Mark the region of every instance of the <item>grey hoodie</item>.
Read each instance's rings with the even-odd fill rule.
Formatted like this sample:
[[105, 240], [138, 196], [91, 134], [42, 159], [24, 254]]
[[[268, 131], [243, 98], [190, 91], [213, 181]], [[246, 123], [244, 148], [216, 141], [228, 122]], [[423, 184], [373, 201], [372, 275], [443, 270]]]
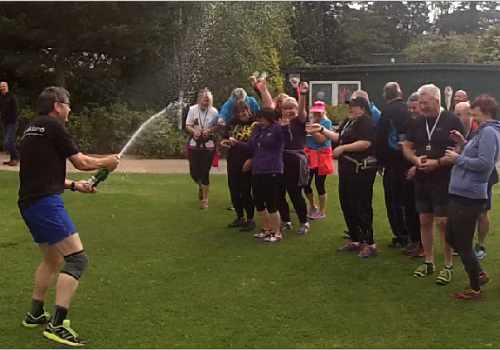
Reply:
[[489, 121], [482, 124], [473, 137], [466, 145], [462, 153], [456, 161], [452, 169], [449, 187], [449, 193], [463, 197], [473, 199], [488, 199], [487, 191], [489, 178], [495, 168], [495, 164], [498, 159], [500, 150], [500, 121]]

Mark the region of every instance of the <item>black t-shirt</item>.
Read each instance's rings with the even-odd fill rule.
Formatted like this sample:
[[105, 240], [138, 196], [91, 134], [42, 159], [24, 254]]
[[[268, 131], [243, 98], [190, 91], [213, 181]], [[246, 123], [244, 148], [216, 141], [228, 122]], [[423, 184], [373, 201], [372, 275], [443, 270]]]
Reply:
[[285, 139], [285, 149], [292, 150], [303, 150], [305, 146], [306, 138], [305, 121], [300, 120], [300, 118], [296, 117], [290, 121], [291, 140]]
[[19, 204], [21, 208], [26, 208], [39, 198], [49, 195], [63, 193], [66, 176], [66, 158], [67, 158], [80, 152], [72, 137], [69, 135], [62, 122], [50, 116], [39, 116], [34, 119], [25, 130], [22, 139], [20, 147], [20, 177]]
[[355, 120], [347, 120], [342, 123], [339, 130], [340, 135], [339, 142], [340, 145], [345, 145], [353, 143], [357, 141], [369, 141], [372, 143], [369, 148], [361, 152], [344, 152], [339, 161], [339, 166], [343, 171], [355, 170], [355, 166], [354, 163], [344, 158], [345, 155], [356, 160], [361, 161], [368, 157], [374, 155], [374, 150], [373, 143], [375, 139], [375, 126], [371, 117], [366, 115], [364, 115]]
[[[450, 131], [456, 130], [463, 134], [464, 128], [460, 119], [450, 112], [442, 111], [437, 125], [432, 135], [430, 142], [428, 137], [426, 123], [427, 123], [430, 132], [434, 126], [437, 118], [423, 117], [418, 117], [407, 132], [407, 140], [414, 143], [415, 152], [416, 156], [426, 155], [430, 159], [437, 159], [443, 157], [448, 147], [454, 147], [455, 143], [450, 139]], [[443, 183], [448, 183], [451, 171], [451, 167], [441, 167], [431, 173], [424, 173], [417, 170], [416, 181], [429, 181]]]

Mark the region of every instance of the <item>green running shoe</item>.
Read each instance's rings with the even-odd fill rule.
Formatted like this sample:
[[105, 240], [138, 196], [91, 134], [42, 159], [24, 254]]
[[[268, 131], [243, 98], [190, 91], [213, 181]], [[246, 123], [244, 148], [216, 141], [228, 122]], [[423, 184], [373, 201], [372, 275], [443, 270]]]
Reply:
[[443, 285], [445, 285], [451, 282], [452, 278], [453, 271], [452, 268], [450, 268], [444, 267], [439, 273], [439, 274], [436, 279], [436, 284]]
[[41, 325], [44, 325], [48, 323], [50, 319], [50, 314], [44, 310], [44, 312], [40, 315], [38, 317], [34, 317], [29, 311], [22, 322], [22, 326], [29, 328], [35, 328]]
[[77, 347], [86, 345], [85, 341], [79, 338], [78, 334], [70, 327], [70, 320], [64, 320], [62, 325], [55, 326], [49, 322], [43, 334], [46, 338], [65, 345]]
[[433, 274], [434, 270], [434, 264], [430, 263], [425, 263], [421, 265], [417, 267], [418, 268], [414, 271], [413, 276], [419, 278], [428, 276]]

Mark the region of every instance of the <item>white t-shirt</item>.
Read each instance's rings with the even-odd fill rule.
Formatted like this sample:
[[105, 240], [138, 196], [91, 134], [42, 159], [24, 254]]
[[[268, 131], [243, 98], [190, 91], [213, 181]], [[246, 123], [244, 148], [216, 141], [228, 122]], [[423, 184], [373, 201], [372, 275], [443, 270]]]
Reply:
[[[186, 120], [186, 125], [190, 126], [196, 130], [201, 131], [208, 129], [216, 125], [218, 120], [218, 112], [216, 108], [210, 107], [206, 110], [201, 110], [198, 104], [197, 104], [190, 107]], [[200, 145], [192, 137], [189, 142], [189, 146], [195, 148]], [[213, 140], [209, 140], [204, 144], [206, 148], [214, 148], [215, 144]]]

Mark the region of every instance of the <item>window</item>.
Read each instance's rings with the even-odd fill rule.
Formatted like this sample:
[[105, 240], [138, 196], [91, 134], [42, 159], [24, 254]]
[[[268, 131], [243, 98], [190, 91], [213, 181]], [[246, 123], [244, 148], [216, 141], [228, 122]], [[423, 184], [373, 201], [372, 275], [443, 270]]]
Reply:
[[320, 100], [330, 105], [336, 105], [345, 103], [345, 101], [349, 100], [353, 92], [360, 89], [361, 85], [360, 81], [309, 81], [310, 88], [309, 97], [310, 105], [315, 101]]

